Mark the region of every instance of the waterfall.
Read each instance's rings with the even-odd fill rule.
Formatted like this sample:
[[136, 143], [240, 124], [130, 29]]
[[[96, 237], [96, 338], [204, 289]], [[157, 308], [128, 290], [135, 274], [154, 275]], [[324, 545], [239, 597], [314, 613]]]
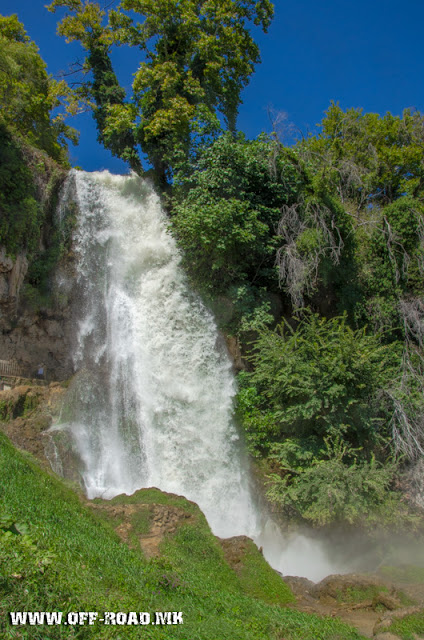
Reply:
[[61, 432], [70, 442], [82, 464], [82, 475], [88, 497], [110, 498], [121, 493], [131, 494], [139, 488], [155, 486], [164, 491], [180, 494], [197, 503], [205, 514], [214, 533], [222, 537], [244, 534], [252, 537], [262, 549], [270, 564], [285, 574], [303, 575], [315, 580], [346, 568], [329, 563], [324, 544], [305, 535], [284, 536], [273, 521], [257, 507], [250, 487], [248, 462], [233, 419], [233, 400], [236, 390], [230, 359], [212, 316], [198, 296], [190, 290], [180, 264], [180, 256], [158, 198], [149, 184], [134, 176], [114, 176], [107, 172], [87, 173], [73, 170], [64, 189], [58, 215], [62, 220], [68, 199], [76, 199], [79, 213], [74, 238], [76, 273], [73, 295], [75, 338], [73, 357], [76, 374], [68, 393], [69, 402], [62, 412], [61, 423], [53, 426], [50, 432]]
[[230, 360], [211, 314], [190, 290], [180, 264], [180, 257], [157, 196], [149, 185], [136, 176], [113, 176], [107, 172], [95, 173], [73, 172], [79, 215], [74, 240], [77, 268], [75, 329], [77, 337], [73, 356], [76, 371], [76, 399], [72, 407], [72, 417], [66, 427], [71, 433], [84, 465], [82, 473], [88, 497], [109, 497], [151, 486], [183, 495], [199, 504], [216, 534], [223, 536], [241, 534], [256, 535], [258, 518], [249, 486], [248, 467], [232, 416], [235, 387]]

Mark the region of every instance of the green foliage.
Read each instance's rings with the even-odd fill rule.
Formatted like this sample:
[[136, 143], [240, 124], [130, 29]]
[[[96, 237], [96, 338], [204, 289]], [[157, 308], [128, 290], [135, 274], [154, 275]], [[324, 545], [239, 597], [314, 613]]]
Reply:
[[46, 300], [51, 272], [62, 253], [62, 243], [57, 229], [53, 229], [53, 212], [57, 199], [58, 189], [64, 175], [63, 166], [68, 166], [66, 138], [76, 142], [76, 132], [65, 125], [63, 112], [57, 111], [67, 100], [69, 112], [75, 111], [73, 94], [64, 82], [57, 83], [47, 73], [45, 64], [38, 52], [38, 48], [30, 40], [16, 15], [6, 17], [0, 16], [0, 100], [3, 106], [0, 115], [0, 245], [5, 247], [7, 255], [14, 258], [20, 253], [30, 262], [26, 289], [32, 301]]
[[3, 592], [14, 582], [23, 580], [29, 586], [40, 581], [46, 570], [55, 561], [55, 555], [47, 549], [42, 550], [37, 543], [28, 534], [28, 527], [24, 524], [15, 522], [11, 516], [3, 512], [0, 516], [0, 588]]
[[349, 327], [346, 316], [327, 319], [307, 312], [294, 329], [285, 321], [275, 331], [263, 330], [255, 344], [251, 359], [255, 368], [248, 378], [260, 397], [265, 411], [271, 411], [280, 435], [296, 435], [303, 438], [312, 435], [320, 437], [342, 433], [346, 439], [355, 446], [369, 446], [376, 443], [380, 436], [387, 438], [386, 411], [383, 403], [378, 400], [379, 390], [385, 387], [397, 375], [399, 363], [396, 345], [382, 345], [378, 335], [368, 334], [365, 329], [354, 330]]
[[66, 137], [76, 143], [76, 132], [65, 124], [63, 115], [52, 116], [52, 111], [61, 105], [63, 98], [73, 101], [71, 92], [64, 82], [58, 83], [48, 76], [45, 64], [38, 52], [38, 48], [27, 36], [23, 26], [18, 20], [16, 14], [9, 17], [0, 16], [0, 101], [2, 105], [0, 124], [6, 124], [24, 137], [27, 143], [45, 151], [58, 162], [66, 162]]
[[349, 327], [346, 315], [328, 319], [304, 310], [294, 328], [285, 320], [275, 331], [261, 328], [250, 358], [254, 367], [252, 372], [240, 373], [237, 414], [245, 432], [249, 451], [256, 457], [265, 456], [268, 473], [268, 497], [287, 516], [311, 522], [315, 526], [325, 526], [334, 522], [371, 528], [377, 525], [392, 526], [395, 517], [406, 526], [416, 526], [416, 520], [392, 489], [399, 467], [387, 457], [393, 442], [397, 450], [411, 457], [420, 447], [419, 427], [422, 411], [415, 385], [421, 389], [417, 376], [408, 383], [402, 372], [401, 345], [395, 342], [383, 344], [381, 335]]
[[408, 196], [404, 196], [375, 213], [375, 221], [368, 233], [361, 232], [360, 237], [363, 246], [359, 272], [359, 277], [364, 295], [363, 303], [357, 309], [357, 317], [369, 322], [378, 327], [390, 328], [399, 334], [404, 321], [400, 312], [401, 301], [407, 297], [423, 295], [423, 238], [424, 210], [421, 202]]
[[87, 65], [93, 74], [93, 81], [90, 86], [89, 94], [94, 99], [93, 116], [96, 122], [98, 133], [98, 141], [111, 151], [113, 155], [117, 156], [128, 162], [131, 168], [136, 171], [140, 171], [141, 167], [140, 162], [135, 146], [135, 138], [132, 130], [131, 119], [134, 115], [132, 107], [124, 107], [125, 91], [119, 84], [110, 59], [108, 46], [93, 36], [89, 46], [89, 54], [87, 58]]
[[242, 372], [238, 375], [239, 388], [237, 399], [237, 413], [239, 420], [242, 424], [245, 435], [246, 443], [250, 454], [256, 457], [269, 452], [271, 445], [280, 435], [280, 427], [272, 411], [264, 406], [264, 402], [256, 387], [252, 386], [249, 374]]
[[184, 252], [185, 263], [196, 284], [214, 294], [225, 292], [231, 287], [235, 289], [242, 283], [254, 287], [268, 286], [272, 290], [278, 287], [278, 273], [274, 263], [277, 246], [276, 230], [280, 217], [281, 203], [293, 202], [306, 180], [300, 168], [294, 164], [289, 155], [265, 138], [261, 138], [256, 141], [247, 141], [241, 136], [235, 138], [227, 134], [205, 149], [198, 160], [194, 172], [179, 183], [173, 211], [173, 226]]
[[[325, 439], [325, 448], [320, 451], [316, 457], [311, 455], [311, 449], [305, 451], [298, 444], [298, 452], [288, 450], [284, 445], [275, 445], [270, 457], [277, 462], [280, 472], [271, 474], [269, 480], [268, 497], [286, 512], [297, 515], [315, 525], [321, 526], [339, 522], [346, 522], [353, 525], [371, 528], [380, 525], [392, 526], [400, 521], [402, 510], [399, 495], [390, 490], [396, 470], [396, 466], [388, 462], [384, 465], [371, 458], [370, 462], [358, 460], [356, 451], [347, 446], [341, 439], [336, 437], [331, 443], [329, 438]], [[294, 469], [289, 467], [290, 457], [295, 457]], [[414, 522], [405, 517], [404, 525]]]
[[[321, 133], [301, 142], [298, 146], [299, 153], [313, 174], [326, 185], [330, 193], [338, 195], [351, 220], [351, 235], [354, 252], [349, 272], [343, 272], [343, 279], [350, 281], [348, 286], [340, 290], [339, 308], [348, 309], [350, 291], [354, 291], [349, 311], [359, 324], [368, 324], [377, 330], [390, 329], [393, 338], [403, 338], [401, 328], [405, 321], [402, 304], [412, 296], [423, 296], [423, 197], [424, 177], [422, 165], [423, 115], [406, 109], [402, 116], [363, 114], [361, 109], [343, 110], [332, 102], [321, 125]], [[334, 283], [334, 274], [329, 276]]]
[[42, 219], [42, 208], [36, 198], [36, 190], [32, 173], [25, 161], [22, 149], [18, 142], [7, 127], [0, 121], [0, 245], [5, 246], [9, 254], [14, 255], [24, 248], [32, 252], [36, 249], [39, 238]]
[[[171, 179], [171, 172], [185, 160], [198, 140], [217, 133], [220, 128], [218, 113], [222, 114], [229, 130], [234, 132], [241, 93], [259, 60], [259, 50], [247, 27], [252, 23], [266, 31], [273, 17], [273, 5], [267, 0], [244, 0], [240, 1], [228, 0], [196, 2], [192, 0], [122, 0], [118, 7], [106, 13], [95, 3], [70, 0], [54, 0], [49, 8], [52, 12], [63, 6], [68, 11], [59, 24], [59, 32], [70, 40], [79, 40], [88, 53], [84, 68], [93, 72], [94, 81], [85, 84], [85, 90], [95, 101], [94, 113], [99, 131], [99, 139], [115, 153], [136, 167], [138, 162], [134, 145], [140, 143], [162, 185]], [[131, 100], [124, 103], [125, 91], [119, 86], [109, 56], [112, 44], [137, 46], [146, 54], [135, 75]]]
[[371, 113], [363, 114], [361, 109], [348, 109], [344, 112], [334, 101], [329, 108], [321, 125], [322, 133], [299, 143], [302, 151], [316, 169], [323, 174], [334, 192], [338, 192], [343, 201], [353, 201], [357, 207], [362, 208], [371, 202], [383, 205], [390, 203], [405, 194], [415, 197], [422, 191], [424, 184], [421, 147], [423, 140], [423, 116], [419, 113], [406, 109], [401, 117], [387, 113], [381, 117], [377, 114]]

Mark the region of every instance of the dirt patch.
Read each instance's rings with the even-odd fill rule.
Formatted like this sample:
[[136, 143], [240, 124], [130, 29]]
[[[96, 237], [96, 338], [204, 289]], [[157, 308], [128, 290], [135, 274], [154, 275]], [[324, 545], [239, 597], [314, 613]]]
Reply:
[[133, 547], [138, 545], [147, 558], [160, 556], [160, 545], [166, 536], [175, 534], [182, 524], [193, 522], [196, 517], [192, 514], [188, 513], [181, 508], [172, 505], [150, 504], [111, 504], [104, 503], [89, 505], [94, 509], [107, 515], [109, 520], [118, 523], [114, 528], [118, 536], [126, 543]]
[[[306, 613], [313, 613], [324, 616], [338, 617], [348, 624], [356, 628], [364, 636], [377, 639], [396, 640], [398, 636], [382, 631], [390, 625], [392, 621], [422, 610], [424, 603], [424, 594], [416, 585], [386, 581], [377, 575], [348, 574], [346, 575], [332, 575], [327, 577], [319, 583], [315, 584], [305, 578], [290, 576], [284, 576], [284, 580], [291, 588], [297, 599], [296, 608]], [[405, 598], [411, 595], [416, 602], [415, 606], [405, 606]]]

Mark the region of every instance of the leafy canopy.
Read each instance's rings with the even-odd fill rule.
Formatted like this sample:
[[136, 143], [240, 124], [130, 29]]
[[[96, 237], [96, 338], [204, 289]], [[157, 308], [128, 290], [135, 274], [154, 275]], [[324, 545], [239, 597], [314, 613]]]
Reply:
[[316, 169], [323, 174], [344, 202], [351, 200], [359, 208], [376, 203], [383, 205], [390, 203], [404, 195], [415, 197], [422, 192], [424, 185], [424, 166], [422, 152], [422, 147], [424, 140], [424, 116], [407, 108], [400, 117], [387, 113], [383, 117], [375, 113], [363, 113], [361, 109], [348, 109], [344, 111], [334, 101], [330, 106], [320, 126], [322, 132], [303, 141], [299, 146], [302, 152]]
[[[59, 25], [59, 32], [70, 40], [79, 40], [88, 53], [84, 68], [93, 72], [94, 81], [86, 85], [96, 105], [94, 112], [101, 141], [116, 154], [127, 159], [135, 155], [135, 145], [141, 144], [161, 181], [171, 180], [171, 170], [191, 151], [196, 139], [215, 134], [220, 129], [219, 114], [223, 117], [227, 127], [234, 132], [241, 93], [260, 58], [258, 48], [248, 29], [250, 22], [266, 31], [273, 17], [273, 4], [268, 0], [122, 0], [117, 9], [105, 12], [94, 2], [75, 0], [54, 0], [49, 7], [53, 11], [62, 6], [68, 10]], [[113, 72], [109, 54], [112, 46], [125, 44], [139, 48], [142, 58], [135, 76], [132, 95], [129, 102], [125, 102], [124, 95]], [[118, 143], [121, 135], [126, 135], [128, 144]]]
[[266, 138], [248, 142], [241, 135], [236, 138], [227, 133], [204, 150], [187, 179], [180, 184], [177, 190], [173, 211], [173, 225], [185, 254], [185, 261], [198, 285], [203, 283], [203, 288], [220, 293], [244, 279], [251, 285], [262, 286], [266, 283], [276, 288], [278, 282], [275, 261], [277, 242], [275, 231], [279, 220], [281, 203], [292, 201], [303, 184], [305, 179], [300, 170]]
[[67, 100], [70, 112], [76, 108], [71, 91], [65, 82], [57, 82], [47, 74], [46, 66], [38, 52], [37, 46], [30, 40], [16, 15], [6, 17], [0, 15], [0, 100], [2, 107], [0, 114], [0, 121], [24, 137], [29, 144], [44, 150], [53, 158], [60, 161], [66, 161], [66, 139], [77, 142], [77, 133], [64, 123], [64, 112], [53, 117], [51, 113]]
[[397, 494], [391, 488], [396, 470], [396, 465], [389, 461], [384, 465], [378, 462], [372, 457], [370, 461], [359, 460], [356, 456], [356, 452], [340, 439], [336, 437], [333, 441], [326, 439], [324, 447], [304, 465], [299, 465], [294, 469], [287, 468], [286, 452], [288, 444], [298, 449], [299, 455], [303, 452], [302, 446], [290, 440], [275, 448], [271, 458], [277, 462], [278, 473], [274, 472], [269, 476], [267, 494], [270, 500], [278, 505], [283, 512], [302, 518], [314, 525], [323, 526], [333, 523], [347, 522], [352, 525], [373, 529], [376, 525], [399, 526], [399, 515], [404, 516], [403, 524], [409, 526], [414, 523], [414, 518], [408, 515]]

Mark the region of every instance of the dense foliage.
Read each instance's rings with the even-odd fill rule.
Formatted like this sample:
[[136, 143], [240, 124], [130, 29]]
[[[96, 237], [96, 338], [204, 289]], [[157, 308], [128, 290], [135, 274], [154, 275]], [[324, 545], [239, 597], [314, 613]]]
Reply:
[[[424, 370], [422, 352], [424, 332], [424, 218], [422, 141], [424, 117], [406, 110], [402, 117], [345, 111], [332, 104], [322, 124], [322, 131], [289, 149], [270, 137], [252, 141], [226, 135], [206, 147], [175, 185], [172, 225], [184, 251], [184, 261], [194, 283], [208, 298], [221, 301], [214, 306], [223, 327], [237, 336], [249, 370], [240, 374], [238, 413], [252, 454], [261, 460], [267, 471], [269, 497], [286, 512], [322, 525], [334, 520], [366, 524], [393, 512], [393, 504], [400, 498], [392, 492], [403, 465], [411, 463], [424, 453]], [[398, 503], [397, 513], [405, 512]]]
[[365, 447], [378, 444], [379, 438], [387, 439], [386, 402], [381, 393], [398, 374], [399, 362], [396, 344], [382, 345], [378, 334], [367, 334], [365, 329], [354, 330], [347, 325], [346, 317], [326, 319], [315, 314], [308, 314], [299, 321], [295, 330], [286, 322], [280, 325], [277, 331], [263, 330], [255, 343], [255, 350], [251, 358], [254, 368], [252, 374], [245, 373], [242, 397], [253, 410], [264, 408], [270, 422], [270, 433], [263, 433], [265, 447], [269, 446], [272, 437], [319, 438], [343, 436], [347, 442], [356, 447]]
[[[249, 322], [257, 325], [260, 320], [269, 319], [275, 305], [279, 306], [280, 286], [285, 281], [296, 300], [302, 301], [305, 288], [311, 294], [317, 291], [319, 277], [333, 278], [332, 286], [336, 286], [340, 279], [338, 273], [351, 258], [350, 221], [343, 209], [318, 179], [313, 178], [304, 163], [295, 152], [264, 136], [255, 141], [246, 140], [242, 135], [235, 137], [227, 134], [205, 148], [192, 166], [192, 170], [180, 175], [174, 189], [172, 225], [184, 252], [185, 264], [196, 286], [212, 301], [226, 295], [233, 307], [228, 328], [238, 333]], [[340, 256], [343, 245], [346, 253]]]
[[47, 73], [45, 64], [38, 52], [38, 48], [26, 34], [23, 26], [18, 20], [16, 14], [9, 17], [0, 16], [0, 102], [2, 106], [0, 113], [0, 123], [9, 127], [14, 131], [22, 135], [28, 144], [43, 150], [51, 157], [60, 162], [66, 161], [67, 157], [66, 138], [75, 142], [77, 138], [76, 132], [65, 124], [63, 113], [52, 116], [52, 111], [61, 105], [61, 100], [67, 99], [72, 102], [71, 110], [75, 106], [72, 99], [72, 93], [64, 82], [56, 82]]
[[[22, 251], [30, 259], [41, 253], [42, 236], [56, 202], [57, 190], [64, 173], [63, 168], [68, 167], [67, 154], [67, 140], [77, 141], [77, 132], [66, 125], [64, 119], [67, 112], [75, 111], [76, 107], [72, 92], [64, 82], [57, 82], [48, 75], [45, 64], [38, 52], [37, 46], [30, 40], [16, 15], [6, 17], [0, 16], [0, 100], [2, 107], [0, 111], [0, 246], [4, 246], [8, 254], [13, 256]], [[49, 238], [45, 237], [45, 244], [49, 245]]]
[[36, 192], [32, 172], [25, 162], [22, 151], [9, 129], [0, 122], [0, 209], [1, 213], [0, 222], [0, 245], [6, 246], [7, 252], [13, 255], [25, 248], [35, 249], [39, 237], [42, 214], [40, 205], [36, 198]]

